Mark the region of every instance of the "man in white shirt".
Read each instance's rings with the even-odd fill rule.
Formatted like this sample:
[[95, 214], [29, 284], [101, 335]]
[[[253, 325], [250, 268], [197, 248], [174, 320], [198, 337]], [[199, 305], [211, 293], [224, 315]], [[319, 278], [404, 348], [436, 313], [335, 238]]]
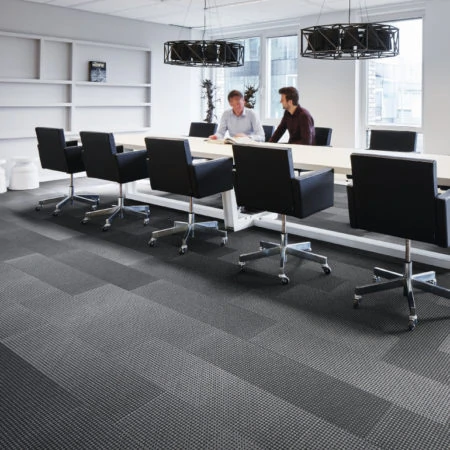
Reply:
[[223, 139], [227, 130], [231, 138], [238, 137], [248, 137], [256, 141], [264, 142], [265, 138], [264, 131], [259, 118], [255, 112], [251, 109], [245, 108], [244, 103], [244, 96], [240, 91], [232, 90], [228, 95], [228, 101], [231, 108], [223, 113], [217, 133], [208, 137], [211, 139]]

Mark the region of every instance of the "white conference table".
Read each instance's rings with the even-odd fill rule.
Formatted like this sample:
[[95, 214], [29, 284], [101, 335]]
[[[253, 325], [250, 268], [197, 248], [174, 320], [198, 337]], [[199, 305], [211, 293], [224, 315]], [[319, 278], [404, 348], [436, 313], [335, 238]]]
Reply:
[[[288, 147], [292, 149], [294, 168], [299, 169], [315, 170], [329, 167], [334, 169], [335, 174], [351, 174], [350, 154], [355, 153], [387, 155], [387, 152], [370, 150], [285, 144], [255, 143], [257, 145], [275, 147]], [[404, 246], [377, 239], [364, 237], [288, 222], [287, 227], [288, 233], [301, 236], [310, 239], [314, 239], [400, 258], [404, 257]], [[216, 208], [205, 205], [194, 204], [195, 213], [223, 220], [227, 229], [238, 231], [253, 226], [257, 226], [280, 231], [280, 222], [278, 215], [271, 213], [245, 214], [240, 212], [237, 206], [234, 191], [230, 190], [222, 194], [223, 209]], [[137, 182], [127, 184], [126, 197], [137, 201], [188, 211], [188, 202], [169, 198], [164, 193], [152, 191], [148, 182], [142, 183]], [[232, 157], [232, 146], [207, 142], [202, 138], [195, 138], [183, 136], [164, 136], [189, 139], [192, 156], [204, 158]], [[438, 183], [442, 185], [450, 186], [450, 156], [399, 152], [389, 152], [389, 156], [436, 160]], [[450, 252], [445, 254], [419, 249], [413, 247], [412, 254], [415, 261], [426, 263], [445, 268], [450, 269]], [[139, 149], [145, 148], [144, 136], [158, 137], [148, 134], [116, 134], [116, 142], [128, 148]]]

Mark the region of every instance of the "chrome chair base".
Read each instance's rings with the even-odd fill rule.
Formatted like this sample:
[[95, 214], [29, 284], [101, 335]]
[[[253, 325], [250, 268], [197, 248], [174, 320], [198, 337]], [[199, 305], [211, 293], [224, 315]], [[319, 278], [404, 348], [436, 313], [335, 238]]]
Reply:
[[149, 206], [145, 205], [125, 206], [123, 197], [118, 197], [118, 204], [111, 207], [99, 210], [92, 211], [86, 212], [84, 217], [81, 223], [85, 224], [89, 222], [92, 217], [101, 216], [108, 216], [105, 221], [105, 223], [102, 228], [103, 231], [107, 231], [111, 226], [113, 220], [118, 216], [121, 218], [124, 218], [124, 213], [131, 213], [140, 216], [144, 216], [144, 226], [149, 224], [149, 220], [150, 210]]
[[148, 243], [149, 246], [154, 247], [158, 238], [171, 235], [183, 233], [182, 242], [178, 252], [181, 255], [185, 254], [188, 248], [187, 243], [190, 236], [195, 237], [195, 231], [197, 230], [208, 233], [217, 235], [222, 237], [222, 241], [221, 245], [225, 245], [228, 241], [227, 232], [218, 228], [218, 221], [199, 222], [195, 222], [195, 216], [193, 213], [189, 213], [189, 222], [175, 221], [174, 226], [169, 228], [155, 231], [152, 233], [151, 238]]
[[76, 195], [74, 192], [73, 180], [73, 176], [71, 173], [71, 183], [69, 187], [69, 194], [66, 196], [61, 195], [56, 197], [40, 200], [35, 208], [36, 211], [40, 211], [43, 206], [50, 203], [57, 203], [54, 210], [52, 214], [53, 216], [57, 216], [60, 214], [62, 207], [69, 203], [73, 206], [74, 200], [75, 201], [91, 205], [92, 209], [96, 209], [99, 203], [100, 199], [99, 195], [90, 194], [86, 194]]
[[239, 265], [242, 271], [247, 261], [254, 260], [276, 255], [280, 255], [280, 265], [278, 277], [280, 278], [282, 284], [287, 284], [291, 281], [285, 272], [285, 267], [287, 260], [287, 255], [291, 255], [300, 258], [312, 261], [321, 264], [322, 269], [326, 275], [331, 274], [331, 269], [327, 262], [327, 257], [312, 253], [310, 242], [305, 242], [293, 244], [288, 244], [288, 237], [287, 233], [282, 233], [280, 245], [272, 242], [260, 241], [260, 250], [258, 251], [239, 255]]
[[[407, 241], [404, 268], [403, 274], [376, 267], [374, 268], [373, 283], [355, 288], [354, 295], [353, 305], [355, 309], [359, 307], [363, 295], [378, 292], [389, 290], [399, 287], [403, 287], [403, 295], [407, 297], [409, 309], [408, 328], [411, 332], [418, 323], [418, 317], [416, 311], [413, 288], [417, 288], [422, 290], [445, 298], [450, 299], [450, 289], [437, 286], [436, 275], [434, 271], [430, 271], [417, 274], [412, 274], [412, 262], [410, 256], [410, 242]], [[380, 282], [381, 277], [389, 281]]]

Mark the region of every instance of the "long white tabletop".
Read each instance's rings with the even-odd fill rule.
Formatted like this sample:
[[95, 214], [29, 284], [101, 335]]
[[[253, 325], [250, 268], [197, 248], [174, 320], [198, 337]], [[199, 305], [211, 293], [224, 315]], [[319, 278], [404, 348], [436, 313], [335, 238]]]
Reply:
[[[426, 154], [421, 153], [381, 151], [349, 148], [327, 147], [312, 146], [288, 144], [256, 143], [254, 145], [271, 146], [279, 146], [288, 147], [292, 149], [293, 160], [295, 168], [300, 169], [314, 170], [326, 167], [333, 168], [336, 174], [351, 174], [351, 169], [350, 154], [357, 153], [377, 154], [410, 158], [436, 160], [437, 164], [437, 175], [439, 184], [450, 186], [450, 155]], [[202, 138], [196, 138], [188, 137], [192, 154], [197, 157], [210, 158], [215, 158], [227, 156], [232, 156], [232, 146], [227, 144], [217, 144], [209, 142]], [[125, 135], [117, 135], [116, 140], [120, 143], [131, 148], [145, 148], [144, 139], [146, 135], [140, 134], [127, 134]]]
[[[294, 168], [301, 169], [314, 170], [328, 167], [333, 168], [336, 174], [351, 174], [350, 154], [354, 153], [381, 154], [386, 156], [387, 152], [370, 150], [285, 144], [256, 143], [256, 145], [271, 146], [286, 146], [292, 149]], [[302, 236], [311, 239], [315, 239], [401, 258], [403, 257], [404, 249], [403, 245], [395, 244], [376, 239], [361, 237], [294, 223], [287, 223], [287, 229], [289, 233]], [[237, 206], [234, 191], [222, 193], [223, 209], [202, 205], [194, 204], [195, 213], [224, 220], [225, 226], [229, 229], [236, 231], [252, 226], [257, 226], [269, 229], [280, 230], [280, 222], [277, 215], [268, 213], [261, 213], [252, 215], [240, 213]], [[188, 203], [183, 201], [171, 199], [160, 193], [151, 191], [148, 182], [141, 185], [137, 183], [129, 183], [126, 194], [128, 198], [144, 202], [186, 211], [188, 210]], [[211, 143], [202, 138], [189, 138], [191, 152], [195, 157], [208, 158], [232, 157], [232, 145]], [[438, 181], [440, 185], [450, 186], [450, 156], [399, 152], [388, 152], [390, 156], [436, 160]], [[450, 269], [450, 252], [445, 254], [413, 248], [412, 252], [414, 260]], [[126, 134], [116, 136], [117, 143], [129, 148], [138, 149], [145, 148], [144, 138], [152, 134]], [[179, 138], [184, 136], [171, 136]]]

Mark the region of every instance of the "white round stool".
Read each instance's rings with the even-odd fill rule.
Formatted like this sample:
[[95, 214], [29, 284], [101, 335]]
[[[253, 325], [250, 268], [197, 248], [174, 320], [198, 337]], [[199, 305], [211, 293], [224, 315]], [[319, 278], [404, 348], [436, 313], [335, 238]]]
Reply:
[[22, 157], [13, 158], [14, 164], [11, 169], [9, 182], [9, 186], [8, 186], [10, 190], [21, 190], [34, 189], [39, 188], [39, 182], [38, 169], [32, 158]]
[[8, 162], [4, 159], [0, 159], [0, 193], [3, 193], [7, 191], [6, 178], [6, 171], [4, 167], [2, 166]]

